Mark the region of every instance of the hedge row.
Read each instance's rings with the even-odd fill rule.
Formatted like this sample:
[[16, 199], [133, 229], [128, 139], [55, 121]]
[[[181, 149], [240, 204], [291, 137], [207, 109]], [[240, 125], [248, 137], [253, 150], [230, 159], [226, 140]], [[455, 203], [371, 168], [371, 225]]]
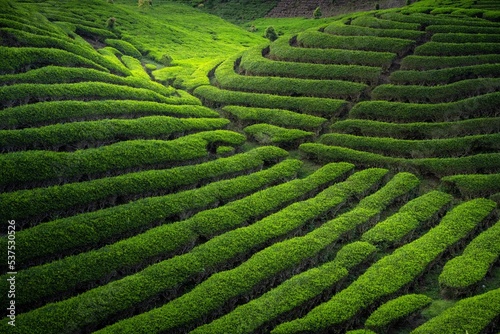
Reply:
[[395, 294], [404, 287], [411, 283], [427, 269], [449, 247], [455, 244], [464, 238], [482, 222], [496, 206], [494, 202], [484, 199], [477, 199], [462, 204], [454, 208], [441, 220], [440, 224], [418, 239], [397, 249], [391, 254], [384, 257], [366, 270], [362, 275], [347, 288], [333, 296], [333, 298], [315, 308], [304, 317], [279, 325], [271, 333], [295, 333], [303, 331], [319, 331], [350, 320], [361, 310], [374, 303], [381, 298]]
[[[160, 293], [178, 286], [194, 275], [201, 274], [206, 270], [211, 271], [235, 257], [240, 256], [275, 238], [289, 233], [315, 217], [346, 201], [355, 194], [360, 194], [373, 185], [379, 177], [365, 173], [352, 175], [346, 182], [338, 183], [325, 190], [315, 197], [305, 201], [295, 203], [282, 210], [251, 225], [233, 230], [211, 239], [207, 242], [194, 248], [191, 252], [154, 264], [135, 274], [83, 293], [75, 297], [22, 314], [17, 317], [18, 322], [15, 329], [22, 332], [29, 328], [32, 333], [57, 333], [67, 328], [68, 322], [72, 322], [74, 330], [87, 326], [100, 323], [116, 313], [127, 309]], [[351, 164], [330, 164], [315, 172], [333, 180], [354, 167]], [[191, 203], [193, 199], [192, 195], [187, 201]], [[221, 191], [218, 196], [226, 193]]]
[[432, 302], [431, 298], [425, 295], [417, 294], [407, 294], [393, 299], [382, 305], [373, 312], [365, 322], [366, 327], [376, 330], [387, 330], [388, 326], [392, 323], [408, 316], [426, 307]]
[[131, 71], [132, 75], [138, 78], [144, 79], [149, 81], [151, 79], [149, 75], [144, 68], [141, 62], [135, 58], [128, 56], [125, 55], [121, 57], [122, 61], [129, 70]]
[[495, 27], [480, 27], [476, 26], [458, 25], [460, 26], [454, 25], [430, 25], [426, 27], [426, 31], [433, 34], [444, 33], [451, 33], [474, 34], [495, 34], [493, 35], [499, 34], [499, 28]]
[[452, 138], [440, 139], [418, 140], [404, 140], [391, 138], [371, 137], [360, 136], [345, 134], [337, 134], [331, 133], [323, 135], [320, 139], [319, 143], [333, 146], [338, 146], [390, 156], [405, 158], [458, 157], [465, 156], [473, 153], [500, 152], [500, 133]]
[[458, 193], [463, 197], [473, 198], [474, 197], [485, 197], [500, 192], [500, 174], [490, 174], [456, 175], [445, 177], [441, 179], [442, 185], [448, 191]]
[[233, 145], [241, 145], [245, 140], [244, 136], [234, 132], [223, 130], [216, 130], [197, 133], [169, 141], [155, 140], [138, 140], [124, 141], [102, 147], [72, 152], [31, 151], [15, 152], [0, 155], [0, 185], [18, 186], [29, 182], [51, 180], [65, 180], [86, 175], [97, 175], [101, 173], [108, 173], [114, 171], [121, 171], [140, 166], [152, 166], [172, 162], [188, 161], [207, 157], [207, 148], [208, 144], [222, 143]]
[[414, 13], [411, 15], [405, 15], [400, 13], [392, 12], [388, 12], [380, 15], [381, 18], [401, 22], [410, 23], [414, 23], [423, 24], [427, 26], [432, 25], [453, 25], [462, 27], [464, 26], [485, 27], [495, 27], [496, 29], [500, 28], [500, 24], [481, 19], [474, 19], [456, 18], [444, 16], [436, 16], [418, 13]]
[[321, 127], [328, 119], [305, 114], [302, 114], [282, 109], [257, 108], [237, 106], [224, 106], [221, 111], [228, 113], [232, 118], [236, 118], [238, 123], [241, 123], [246, 126], [252, 123], [261, 122], [289, 128], [299, 128], [307, 130], [314, 131]]
[[[311, 269], [295, 276], [268, 292], [209, 324], [202, 326], [193, 332], [208, 333], [224, 333], [228, 332], [241, 333], [249, 333], [253, 332], [269, 321], [286, 312], [290, 311], [318, 295], [326, 289], [334, 285], [339, 280], [338, 276], [345, 267], [345, 275], [347, 271], [363, 262], [376, 248], [367, 242], [354, 242], [343, 247], [337, 253], [335, 260], [316, 268]], [[314, 237], [307, 236], [300, 238], [311, 245], [320, 244], [313, 247], [319, 249], [335, 242], [340, 236], [365, 223], [378, 214], [389, 204], [388, 198], [394, 199], [402, 194], [401, 188], [394, 197], [380, 194], [385, 191], [389, 192], [392, 187], [388, 185], [383, 190], [368, 197], [355, 208], [320, 227], [311, 233]], [[414, 186], [418, 181], [409, 175], [399, 174], [396, 178], [401, 177]], [[380, 203], [380, 206], [372, 206], [373, 203]], [[288, 258], [284, 254], [281, 258]], [[407, 189], [411, 189], [411, 184]], [[298, 245], [293, 245], [296, 249]]]
[[121, 58], [118, 58], [123, 56], [121, 52], [114, 48], [110, 47], [105, 47], [97, 50], [102, 57], [115, 64], [115, 66], [120, 67], [122, 72], [123, 73], [127, 73], [128, 76], [132, 75], [131, 71], [126, 67], [120, 59]]
[[478, 65], [475, 65], [442, 69], [424, 71], [410, 70], [400, 70], [392, 73], [389, 78], [390, 82], [396, 84], [413, 84], [436, 85], [449, 84], [453, 82], [467, 79], [487, 77], [500, 77], [500, 64], [482, 64]]
[[390, 29], [413, 30], [420, 30], [420, 24], [416, 23], [409, 23], [399, 22], [392, 20], [381, 19], [371, 16], [367, 15], [363, 15], [351, 21], [351, 25], [380, 29]]
[[365, 166], [375, 166], [405, 170], [416, 171], [422, 175], [433, 175], [440, 178], [444, 176], [456, 174], [474, 174], [479, 172], [490, 173], [497, 171], [500, 163], [500, 153], [495, 153], [479, 154], [456, 158], [432, 158], [410, 159], [387, 157], [382, 155], [335, 146], [330, 146], [313, 143], [306, 143], [299, 146], [299, 149], [312, 159], [324, 162], [341, 161], [347, 161]]
[[116, 66], [115, 64], [100, 56], [100, 54], [89, 46], [87, 48], [85, 45], [76, 43], [70, 39], [66, 40], [47, 36], [38, 35], [10, 28], [0, 28], [0, 37], [5, 40], [13, 41], [16, 46], [22, 46], [37, 47], [61, 49], [83, 57], [88, 59], [108, 69], [114, 73], [126, 75], [129, 73], [123, 73], [121, 67]]
[[416, 70], [423, 71], [446, 68], [478, 65], [485, 64], [493, 64], [498, 63], [498, 54], [491, 54], [489, 55], [451, 56], [447, 57], [439, 56], [418, 56], [412, 55], [404, 58], [401, 63], [401, 69], [406, 70]]
[[123, 40], [115, 39], [111, 39], [109, 38], [105, 40], [105, 44], [114, 48], [120, 51], [121, 52], [125, 55], [131, 56], [138, 59], [142, 58], [142, 54], [141, 53], [135, 46], [128, 42]]
[[405, 204], [399, 211], [382, 222], [380, 222], [362, 235], [361, 240], [383, 248], [391, 246], [400, 246], [404, 242], [405, 238], [410, 235], [421, 226], [425, 222], [430, 220], [451, 203], [453, 196], [439, 191], [431, 191]]
[[[186, 117], [195, 117], [210, 118], [219, 117], [219, 114], [209, 108], [198, 105], [178, 105], [153, 102], [125, 100], [124, 101], [112, 100], [106, 100], [104, 101], [91, 101], [87, 102], [79, 101], [58, 101], [30, 104], [12, 108], [4, 109], [0, 115], [0, 128], [5, 129], [12, 129], [38, 126], [63, 122], [70, 122], [106, 118], [106, 117], [115, 118], [121, 117], [126, 118], [156, 115], [161, 115], [185, 118]], [[183, 99], [179, 98], [181, 103]], [[171, 102], [177, 102], [172, 99]]]
[[41, 35], [45, 35], [57, 38], [61, 38], [62, 37], [60, 32], [57, 32], [40, 27], [20, 21], [2, 17], [0, 20], [0, 26], [5, 27], [11, 28], [28, 32], [35, 34]]
[[471, 290], [471, 287], [483, 280], [490, 269], [500, 256], [500, 222], [498, 222], [488, 229], [481, 233], [469, 243], [461, 255], [452, 259], [446, 263], [438, 279], [441, 289], [450, 290], [461, 293]]
[[176, 99], [174, 96], [170, 97], [165, 96], [148, 89], [131, 87], [99, 82], [79, 82], [81, 83], [59, 84], [20, 84], [8, 86], [4, 86], [0, 92], [0, 104], [6, 107], [8, 107], [50, 100], [92, 100], [115, 99], [126, 100], [131, 99], [145, 101], [150, 101], [166, 103], [171, 103]]
[[440, 314], [417, 328], [410, 333], [415, 334], [425, 334], [429, 333], [452, 334], [464, 332], [471, 334], [477, 334], [482, 332], [482, 330], [500, 316], [500, 288], [472, 297], [460, 300], [453, 306], [445, 310]]
[[216, 87], [207, 85], [196, 88], [193, 93], [196, 96], [203, 99], [212, 106], [229, 105], [237, 105], [253, 107], [280, 109], [285, 109], [302, 113], [315, 115], [321, 117], [330, 117], [341, 114], [345, 111], [346, 101], [323, 98], [303, 97], [298, 97], [280, 96], [268, 94], [261, 94], [223, 90]]
[[499, 115], [497, 106], [500, 102], [500, 92], [496, 92], [449, 103], [427, 104], [420, 104], [382, 101], [369, 101], [357, 103], [349, 113], [349, 117], [354, 118], [359, 118], [391, 122], [419, 122], [454, 121], [464, 119], [479, 117], [495, 117]]
[[[322, 226], [306, 236], [295, 238], [274, 244], [255, 254], [248, 260], [234, 269], [218, 273], [199, 284], [191, 291], [161, 307], [124, 320], [103, 329], [100, 333], [126, 332], [138, 327], [138, 323], [142, 324], [144, 332], [158, 331], [163, 332], [195, 322], [202, 317], [209, 314], [222, 306], [231, 299], [248, 293], [267, 280], [284, 271], [291, 270], [296, 266], [314, 256], [335, 239], [331, 234], [326, 234]], [[379, 212], [396, 198], [405, 194], [413, 188], [417, 182], [415, 175], [407, 174], [399, 174], [377, 193], [361, 201], [359, 205], [372, 213]], [[326, 205], [330, 206], [339, 200], [339, 195], [338, 190], [329, 194], [329, 199], [323, 198], [324, 204], [319, 202], [303, 214], [310, 219], [316, 210]], [[294, 223], [289, 221], [277, 223], [279, 227]], [[319, 238], [318, 234], [320, 229], [324, 238]], [[263, 237], [252, 236], [251, 240]], [[269, 233], [261, 230], [260, 234]], [[298, 219], [292, 217], [292, 221]], [[349, 257], [344, 260], [350, 261]], [[365, 185], [361, 188], [367, 189]], [[240, 243], [246, 242], [242, 239]]]
[[473, 55], [490, 54], [494, 54], [498, 55], [500, 52], [500, 43], [447, 43], [433, 42], [431, 41], [417, 47], [414, 53], [415, 55], [426, 56], [462, 56]]
[[455, 33], [436, 33], [432, 35], [431, 41], [435, 42], [448, 43], [500, 43], [500, 29], [498, 29], [496, 34], [490, 34], [468, 33], [459, 32]]
[[[173, 253], [188, 249], [198, 242], [201, 235], [215, 235], [241, 226], [278, 209], [289, 202], [297, 199], [325, 183], [329, 178], [324, 175], [321, 179], [317, 175], [301, 180], [293, 181], [269, 188], [217, 208], [200, 212], [189, 219], [159, 226], [145, 232], [101, 248], [71, 256], [39, 266], [33, 267], [20, 271], [16, 278], [23, 286], [20, 291], [19, 305], [27, 305], [64, 292], [73, 292], [76, 287], [82, 287], [110, 276], [114, 271], [143, 266], [153, 259], [165, 258]], [[233, 196], [251, 193], [263, 187], [271, 185], [293, 176], [301, 166], [300, 161], [289, 159], [268, 169], [249, 175], [224, 181], [230, 188]], [[148, 223], [163, 219], [161, 215], [154, 216], [150, 215], [145, 217]], [[137, 208], [130, 213], [136, 216], [141, 208]], [[265, 199], [269, 195], [273, 195], [273, 199]], [[165, 210], [164, 215], [171, 213]]]
[[[345, 36], [365, 36], [388, 37], [392, 38], [405, 39], [416, 40], [424, 36], [426, 32], [418, 31], [401, 29], [381, 29], [377, 28], [365, 27], [351, 23], [351, 25], [344, 25], [332, 24], [325, 27], [324, 32], [329, 34]], [[355, 21], [360, 19], [356, 19]]]
[[255, 124], [247, 127], [243, 129], [245, 133], [260, 144], [264, 145], [268, 144], [285, 145], [286, 147], [295, 146], [304, 141], [310, 139], [314, 136], [314, 132], [309, 132], [297, 129], [290, 129], [268, 124], [262, 123], [260, 124]]
[[500, 78], [480, 78], [460, 81], [446, 85], [434, 86], [408, 85], [397, 85], [387, 84], [377, 86], [372, 92], [372, 98], [379, 100], [383, 100], [414, 103], [435, 103], [450, 102], [474, 96], [482, 95], [495, 92], [500, 90]]
[[245, 153], [196, 165], [183, 166], [165, 170], [154, 170], [127, 174], [115, 177], [110, 177], [89, 181], [36, 189], [4, 193], [0, 194], [0, 216], [2, 220], [11, 219], [27, 222], [30, 217], [43, 217], [74, 208], [78, 208], [108, 200], [112, 201], [119, 196], [126, 196], [137, 195], [146, 193], [153, 194], [159, 191], [165, 192], [174, 191], [181, 187], [202, 181], [221, 177], [226, 174], [239, 173], [244, 170], [250, 170], [282, 158], [288, 154], [284, 151], [274, 147], [261, 147]]
[[81, 36], [97, 39], [101, 41], [102, 41], [109, 38], [117, 38], [116, 34], [109, 30], [90, 26], [86, 23], [84, 24], [75, 24], [75, 33]]
[[175, 138], [199, 131], [207, 131], [225, 128], [229, 124], [229, 120], [221, 118], [180, 118], [165, 116], [149, 116], [131, 120], [105, 119], [96, 121], [64, 123], [37, 128], [27, 128], [20, 130], [0, 130], [0, 146], [3, 151], [13, 151], [32, 149], [57, 150], [68, 145], [72, 145], [88, 147], [95, 147], [123, 140], [140, 139], [170, 139]]
[[428, 123], [422, 122], [401, 124], [358, 119], [348, 119], [336, 122], [330, 127], [333, 132], [337, 132], [362, 136], [377, 137], [387, 137], [401, 139], [411, 139], [415, 140], [422, 139], [428, 139], [449, 138], [494, 133], [500, 128], [500, 118], [496, 117], [486, 118], [469, 119], [461, 121]]
[[329, 80], [334, 79], [359, 82], [370, 84], [374, 84], [378, 82], [379, 77], [381, 73], [381, 69], [376, 67], [355, 65], [341, 65], [319, 64], [301, 63], [297, 62], [293, 63], [286, 61], [274, 61], [262, 56], [262, 52], [260, 48], [254, 48], [243, 53], [240, 65], [240, 68], [245, 75], [254, 75], [269, 76], [288, 77]]
[[353, 50], [333, 49], [319, 49], [292, 47], [286, 38], [280, 38], [270, 45], [270, 51], [269, 56], [271, 59], [292, 62], [323, 64], [336, 64], [357, 65], [379, 67], [387, 69], [391, 66], [392, 62], [396, 57], [396, 54], [387, 52], [380, 52]]
[[3, 55], [0, 58], [0, 74], [9, 74], [27, 71], [27, 70], [41, 67], [49, 65], [53, 65], [79, 67], [91, 68], [106, 72], [110, 72], [106, 68], [92, 61], [80, 56], [64, 50], [49, 48], [19, 47], [10, 47], [0, 46], [0, 53]]
[[243, 76], [234, 72], [235, 64], [239, 62], [239, 58], [235, 57], [231, 57], [221, 64], [215, 71], [216, 84], [221, 88], [231, 90], [292, 96], [305, 96], [330, 98], [349, 99], [354, 100], [359, 98], [368, 87], [364, 84], [338, 80], [325, 80], [305, 79], [278, 77], [271, 77]]
[[[93, 247], [113, 238], [123, 238], [125, 234], [147, 227], [152, 224], [189, 217], [195, 212], [221, 202], [230, 200], [237, 196], [244, 195], [253, 189], [251, 183], [264, 185], [271, 180], [276, 179], [276, 169], [278, 174], [287, 177], [296, 172], [300, 165], [296, 160], [284, 163], [269, 172], [255, 175], [251, 177], [240, 177], [211, 183], [198, 189], [187, 190], [171, 194], [141, 199], [125, 204], [93, 212], [86, 213], [45, 223], [19, 232], [18, 245], [22, 246], [26, 253], [18, 257], [17, 262], [24, 263], [35, 258], [43, 258], [71, 250]], [[67, 233], [77, 236], [70, 241], [66, 240]], [[7, 240], [1, 239], [6, 244]]]
[[395, 53], [401, 56], [410, 50], [415, 45], [414, 41], [403, 39], [383, 37], [361, 36], [339, 36], [331, 35], [315, 31], [306, 31], [301, 33], [297, 37], [297, 41], [300, 46], [308, 48], [318, 48], [325, 49], [329, 48], [353, 50], [357, 50]]
[[121, 77], [93, 69], [66, 67], [62, 67], [49, 65], [45, 67], [29, 71], [25, 73], [18, 74], [4, 75], [0, 76], [0, 85], [28, 83], [39, 84], [53, 84], [72, 83], [89, 81], [102, 82], [138, 88], [143, 88], [151, 90], [163, 95], [168, 96], [172, 95], [175, 91], [173, 88], [165, 86], [150, 80], [149, 76], [143, 78], [133, 77]]

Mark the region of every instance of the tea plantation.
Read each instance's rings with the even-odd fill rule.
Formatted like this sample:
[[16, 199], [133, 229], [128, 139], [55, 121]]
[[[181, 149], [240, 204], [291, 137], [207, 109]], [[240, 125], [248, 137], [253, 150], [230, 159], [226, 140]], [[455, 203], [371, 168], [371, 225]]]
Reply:
[[[0, 219], [2, 333], [380, 333], [500, 333], [500, 2], [495, 0], [411, 0], [403, 7], [353, 12], [329, 18], [264, 18], [279, 1], [235, 1], [223, 8], [219, 1], [51, 0], [0, 0]], [[263, 25], [277, 25], [279, 38], [273, 41], [263, 37]], [[255, 20], [238, 26], [206, 12], [235, 15], [233, 22]]]

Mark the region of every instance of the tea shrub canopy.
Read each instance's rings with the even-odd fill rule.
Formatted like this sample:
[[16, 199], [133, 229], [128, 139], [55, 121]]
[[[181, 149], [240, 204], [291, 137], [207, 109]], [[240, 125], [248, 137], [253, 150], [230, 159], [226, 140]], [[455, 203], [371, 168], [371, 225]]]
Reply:
[[[489, 0], [439, 0], [401, 1], [396, 9], [384, 1], [321, 2], [302, 12], [303, 3], [284, 1], [115, 0], [61, 1], [0, 0], [0, 246], [8, 254], [0, 273], [2, 306], [11, 313], [1, 319], [2, 333], [358, 333], [498, 333], [500, 312], [500, 214], [500, 3]], [[296, 13], [295, 17], [277, 18], [279, 13]]]

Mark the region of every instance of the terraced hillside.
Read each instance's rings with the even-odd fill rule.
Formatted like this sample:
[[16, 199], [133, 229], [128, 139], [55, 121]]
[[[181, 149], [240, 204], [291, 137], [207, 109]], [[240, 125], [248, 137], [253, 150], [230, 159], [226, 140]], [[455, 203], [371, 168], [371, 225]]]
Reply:
[[[494, 333], [500, 332], [500, 226], [498, 204], [500, 197], [500, 8], [496, 1], [423, 1], [403, 8], [345, 15], [318, 27], [261, 44], [233, 54], [210, 70], [204, 62], [195, 73], [206, 73], [190, 82], [190, 92], [154, 80], [161, 49], [141, 44], [123, 27], [119, 30], [97, 24], [92, 6], [85, 12], [77, 8], [66, 15], [51, 1], [28, 2], [0, 0], [0, 144], [0, 199], [2, 266], [2, 306], [9, 316], [2, 319], [2, 332], [17, 333]], [[131, 26], [138, 19], [129, 8]], [[151, 9], [136, 8], [143, 17]], [[112, 5], [94, 1], [96, 8]]]

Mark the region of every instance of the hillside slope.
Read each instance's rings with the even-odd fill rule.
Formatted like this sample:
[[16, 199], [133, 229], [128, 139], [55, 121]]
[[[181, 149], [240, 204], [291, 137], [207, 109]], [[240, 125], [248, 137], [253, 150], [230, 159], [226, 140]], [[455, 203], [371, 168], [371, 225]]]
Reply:
[[136, 1], [30, 1], [0, 0], [0, 246], [4, 260], [0, 268], [1, 305], [7, 312], [0, 324], [2, 333], [324, 333], [498, 333], [500, 313], [500, 113], [500, 9], [496, 0], [421, 1], [403, 8], [353, 13], [327, 20], [292, 19], [294, 31], [272, 42], [184, 4], [166, 2], [138, 8]]

